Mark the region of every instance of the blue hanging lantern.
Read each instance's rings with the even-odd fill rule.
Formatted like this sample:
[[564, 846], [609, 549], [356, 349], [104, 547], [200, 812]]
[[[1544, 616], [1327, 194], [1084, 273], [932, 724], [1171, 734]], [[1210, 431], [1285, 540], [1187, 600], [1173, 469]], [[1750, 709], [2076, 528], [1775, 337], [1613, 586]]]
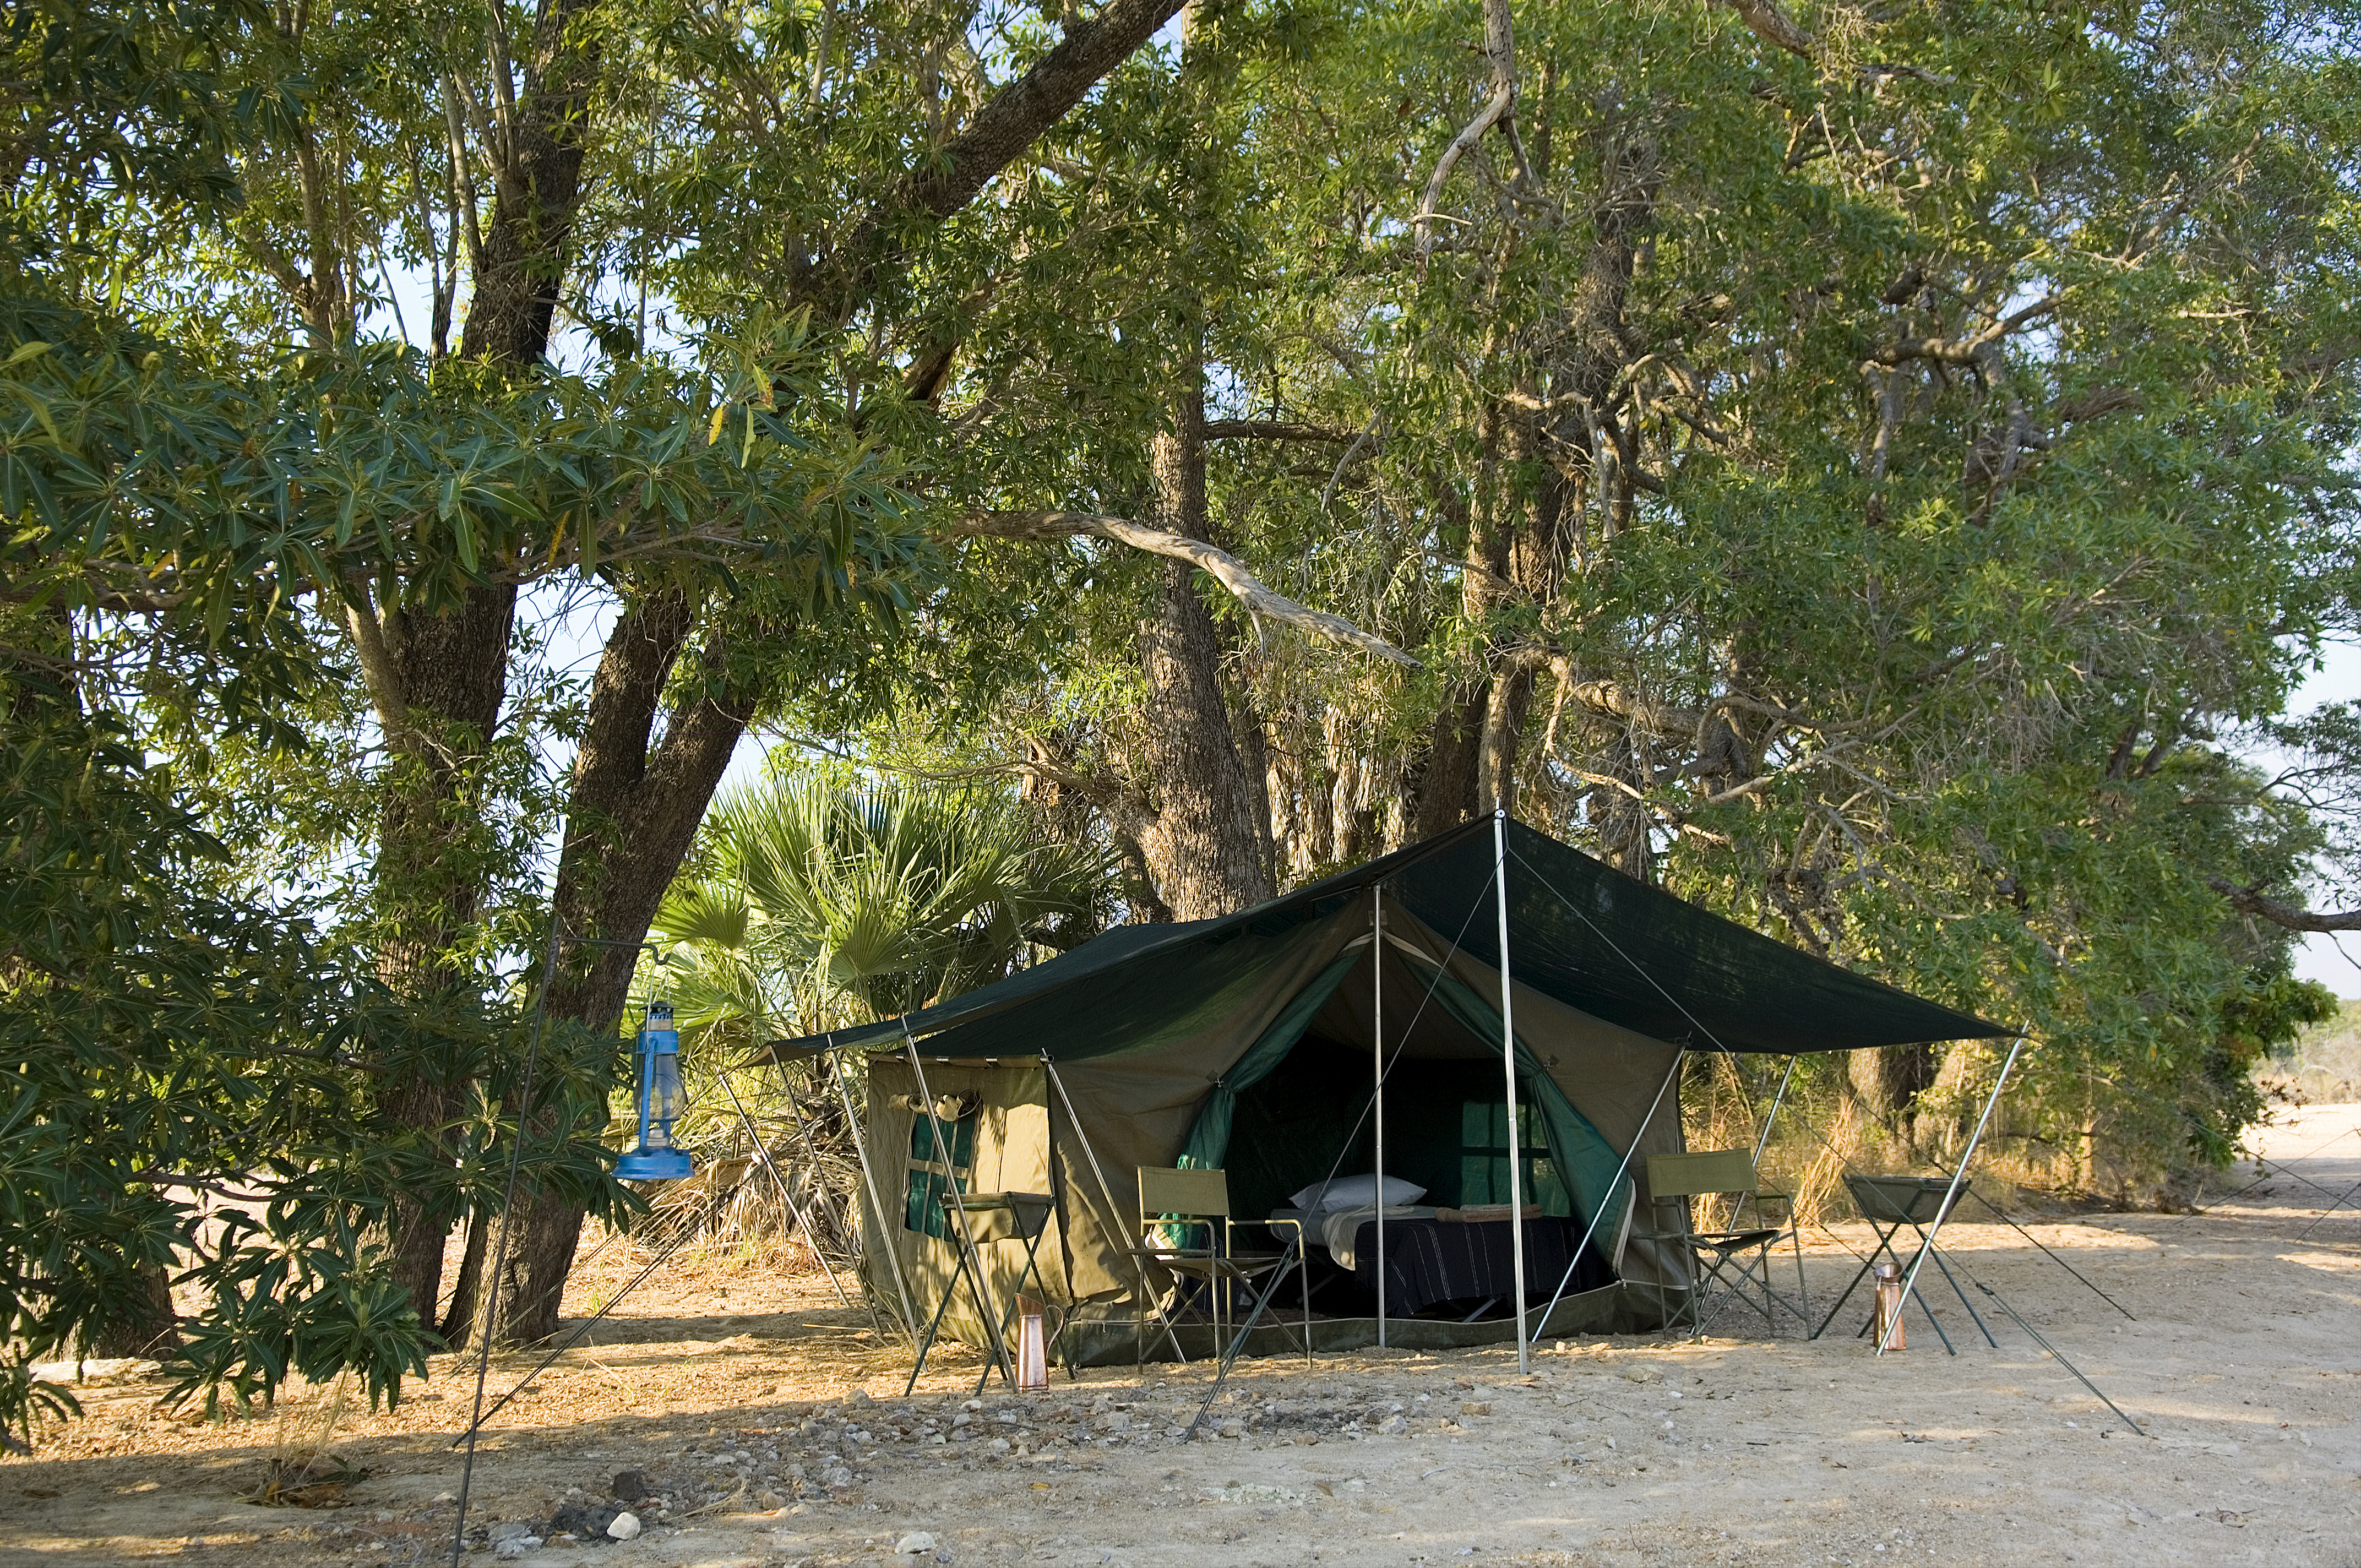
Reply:
[[668, 1002], [650, 1002], [638, 1039], [638, 1146], [619, 1158], [615, 1175], [626, 1180], [677, 1179], [692, 1174], [690, 1157], [673, 1144], [672, 1128], [686, 1104], [679, 1069], [678, 1039]]

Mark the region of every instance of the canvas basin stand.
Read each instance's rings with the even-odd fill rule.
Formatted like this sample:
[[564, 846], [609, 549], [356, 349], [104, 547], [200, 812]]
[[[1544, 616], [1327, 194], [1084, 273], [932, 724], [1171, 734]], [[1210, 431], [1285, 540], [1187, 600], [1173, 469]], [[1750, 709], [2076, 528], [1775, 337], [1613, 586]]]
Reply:
[[[1884, 1177], [1847, 1174], [1843, 1179], [1858, 1209], [1872, 1227], [1877, 1242], [1811, 1337], [1821, 1337], [1862, 1279], [1868, 1277], [1882, 1255], [1894, 1261], [1898, 1268], [1906, 1270], [1909, 1263], [1892, 1245], [1893, 1237], [1906, 1224], [1926, 1246], [1928, 1241], [1928, 1227], [1940, 1221], [1951, 1178]], [[1988, 1328], [1951, 1273], [1939, 1249], [1928, 1245], [1927, 1251], [1991, 1346], [1998, 1348]], [[1958, 1353], [1922, 1295], [1914, 1291], [1928, 1321], [1950, 1354]], [[1874, 1321], [1874, 1311], [1855, 1336], [1866, 1335]]]
[[[1005, 1344], [1006, 1331], [1028, 1276], [1041, 1294], [1048, 1294], [1038, 1272], [1038, 1253], [1055, 1201], [1050, 1195], [1018, 1192], [961, 1193], [946, 1190], [939, 1200], [947, 1211], [956, 1202], [972, 1227], [977, 1255], [972, 1264], [967, 1249], [958, 1250], [958, 1265], [944, 1289], [918, 1346], [917, 1358], [904, 1394], [906, 1398], [915, 1387], [942, 1322], [962, 1281], [967, 1283], [988, 1337], [985, 1364], [975, 1388], [980, 1395], [995, 1366], [1014, 1387]], [[1026, 1248], [1007, 1307], [995, 1314], [988, 1284], [982, 1277], [981, 1248], [994, 1242], [1020, 1241]]]
[[[1800, 1251], [1788, 1195], [1763, 1186], [1752, 1154], [1744, 1149], [1650, 1156], [1646, 1164], [1653, 1201], [1680, 1204], [1681, 1228], [1650, 1234], [1648, 1239], [1685, 1248], [1692, 1261], [1695, 1288], [1685, 1309], [1665, 1324], [1672, 1329], [1686, 1315], [1699, 1338], [1724, 1309], [1738, 1301], [1760, 1312], [1774, 1332], [1779, 1310], [1785, 1310], [1808, 1331], [1812, 1322]], [[1794, 1247], [1800, 1301], [1773, 1286], [1770, 1262], [1773, 1250], [1783, 1239]], [[1729, 1198], [1730, 1227], [1699, 1231], [1693, 1223], [1696, 1200], [1717, 1196]], [[1757, 1223], [1741, 1229], [1735, 1223], [1751, 1207]], [[1769, 1208], [1775, 1203], [1783, 1212], [1774, 1218]]]
[[[1266, 1277], [1273, 1288], [1292, 1262], [1304, 1290], [1302, 1341], [1307, 1362], [1311, 1359], [1310, 1299], [1301, 1224], [1289, 1219], [1248, 1223], [1249, 1228], [1293, 1229], [1295, 1243], [1281, 1253], [1237, 1251], [1226, 1174], [1224, 1170], [1141, 1167], [1137, 1172], [1143, 1240], [1137, 1255], [1202, 1287], [1217, 1346], [1223, 1343], [1225, 1320], [1235, 1318], [1236, 1288]], [[1173, 1245], [1169, 1233], [1202, 1229], [1205, 1234], [1204, 1246]]]

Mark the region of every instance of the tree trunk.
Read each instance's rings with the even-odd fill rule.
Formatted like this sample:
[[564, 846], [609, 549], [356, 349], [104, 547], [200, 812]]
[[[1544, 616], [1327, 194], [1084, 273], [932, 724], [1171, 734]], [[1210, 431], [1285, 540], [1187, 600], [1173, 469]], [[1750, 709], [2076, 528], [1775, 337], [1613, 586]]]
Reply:
[[[1180, 920], [1203, 919], [1236, 911], [1274, 895], [1274, 878], [1264, 851], [1268, 827], [1257, 827], [1258, 791], [1241, 754], [1221, 678], [1221, 641], [1189, 565], [1161, 562], [1156, 611], [1141, 627], [1141, 657], [1148, 692], [1143, 752], [1155, 805], [1152, 819], [1141, 840], [1163, 901]], [[1184, 371], [1172, 432], [1156, 436], [1151, 455], [1157, 491], [1150, 519], [1155, 525], [1198, 540], [1207, 540], [1204, 444], [1200, 367], [1192, 362]]]
[[[440, 616], [411, 617], [396, 609], [389, 620], [397, 631], [393, 664], [407, 718], [387, 736], [394, 758], [380, 817], [375, 887], [380, 913], [376, 967], [380, 979], [397, 993], [424, 1003], [465, 981], [449, 958], [452, 948], [480, 913], [484, 880], [466, 842], [478, 817], [477, 770], [504, 697], [507, 652], [513, 618], [513, 588], [472, 589], [459, 606]], [[407, 1288], [423, 1321], [432, 1319], [440, 1290], [445, 1239], [458, 1214], [450, 1204], [425, 1202], [410, 1191], [394, 1192], [389, 1216], [394, 1282]], [[435, 1163], [448, 1163], [445, 1133], [459, 1111], [465, 1086], [406, 1062], [382, 1091], [381, 1109], [397, 1126], [423, 1142]]]
[[1432, 725], [1426, 756], [1416, 783], [1412, 838], [1422, 840], [1471, 818], [1477, 812], [1478, 758], [1489, 691], [1486, 683], [1463, 683], [1447, 695]]
[[[652, 751], [653, 722], [668, 674], [694, 629], [695, 605], [662, 591], [627, 611], [610, 637], [596, 681], [568, 806], [554, 912], [565, 933], [626, 944], [568, 956], [547, 1001], [550, 1020], [613, 1031], [625, 1005], [638, 943], [693, 837], [760, 695], [756, 687], [720, 683], [674, 709]], [[1112, 0], [1089, 18], [1066, 25], [1060, 43], [979, 108], [965, 130], [877, 199], [826, 256], [798, 280], [794, 300], [842, 320], [857, 310], [916, 235], [956, 213], [1178, 10], [1180, 0]], [[588, 32], [575, 25], [596, 0], [546, 0], [534, 35], [520, 161], [529, 166], [514, 203], [505, 191], [497, 207], [462, 352], [524, 363], [544, 352], [579, 199], [582, 124], [598, 58]], [[525, 1192], [511, 1223], [512, 1253], [492, 1287], [498, 1332], [524, 1343], [552, 1332], [585, 1210], [554, 1192]], [[708, 649], [707, 668], [719, 671], [719, 641]]]
[[[660, 698], [697, 619], [697, 604], [679, 590], [665, 590], [627, 611], [611, 633], [593, 684], [588, 717], [577, 756], [555, 894], [556, 916], [566, 938], [595, 938], [608, 945], [562, 947], [558, 976], [546, 1003], [552, 1025], [571, 1021], [599, 1036], [612, 1035], [622, 1018], [642, 942], [665, 890], [687, 850], [756, 704], [751, 695], [730, 688], [724, 677], [725, 652], [717, 633], [703, 650], [704, 685], [667, 714], [661, 740], [650, 745]], [[511, 1251], [495, 1286], [498, 1332], [514, 1343], [534, 1343], [555, 1332], [564, 1287], [586, 1211], [581, 1203], [555, 1191], [522, 1190], [510, 1222]], [[529, 1122], [544, 1137], [557, 1133], [537, 1107]]]
[[[377, 951], [379, 975], [401, 994], [424, 1001], [463, 979], [446, 957], [479, 915], [485, 879], [464, 842], [479, 818], [472, 791], [505, 696], [506, 662], [517, 594], [512, 586], [472, 587], [459, 606], [435, 616], [412, 616], [398, 605], [383, 607], [397, 687], [379, 696], [395, 757], [381, 817], [376, 882], [384, 923]], [[544, 0], [526, 56], [509, 164], [485, 237], [460, 352], [514, 372], [543, 359], [569, 256], [583, 161], [582, 128], [598, 58], [595, 37], [577, 24], [597, 0]], [[455, 1208], [396, 1192], [389, 1217], [394, 1274], [423, 1320], [433, 1320]], [[433, 1158], [443, 1160], [445, 1130], [458, 1111], [464, 1085], [406, 1071], [385, 1092], [382, 1108], [394, 1124], [425, 1140]]]
[[169, 1272], [159, 1266], [141, 1265], [137, 1267], [135, 1293], [114, 1302], [106, 1321], [93, 1334], [87, 1349], [94, 1357], [161, 1359], [181, 1347], [176, 1311], [171, 1299]]

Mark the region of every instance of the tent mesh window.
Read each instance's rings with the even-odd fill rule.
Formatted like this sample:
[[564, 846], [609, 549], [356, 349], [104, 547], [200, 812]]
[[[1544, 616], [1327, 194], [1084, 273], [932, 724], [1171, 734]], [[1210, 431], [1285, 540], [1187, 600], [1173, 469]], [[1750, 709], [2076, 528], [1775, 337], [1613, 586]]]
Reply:
[[[1510, 1201], [1507, 1134], [1508, 1108], [1504, 1101], [1484, 1101], [1471, 1098], [1460, 1102], [1459, 1206], [1506, 1204]], [[1523, 1200], [1556, 1215], [1570, 1212], [1570, 1205], [1549, 1157], [1542, 1121], [1532, 1103], [1521, 1101], [1518, 1107], [1519, 1150]]]
[[972, 1168], [976, 1113], [972, 1111], [945, 1124], [950, 1160], [939, 1159], [935, 1145], [935, 1122], [921, 1113], [914, 1121], [910, 1143], [904, 1227], [940, 1240], [947, 1236], [947, 1223], [941, 1199], [949, 1191], [967, 1191], [967, 1179]]

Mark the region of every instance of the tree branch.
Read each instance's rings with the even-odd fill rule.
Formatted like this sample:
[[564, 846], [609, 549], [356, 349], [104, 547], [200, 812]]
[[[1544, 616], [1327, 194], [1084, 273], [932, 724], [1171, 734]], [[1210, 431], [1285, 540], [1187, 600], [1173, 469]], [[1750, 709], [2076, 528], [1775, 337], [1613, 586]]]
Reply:
[[1190, 564], [1213, 576], [1250, 612], [1380, 656], [1410, 668], [1422, 667], [1416, 658], [1341, 618], [1313, 609], [1265, 587], [1239, 559], [1212, 544], [1123, 519], [1081, 512], [1041, 511], [974, 513], [952, 524], [954, 532], [968, 535], [1025, 541], [1042, 541], [1083, 536], [1101, 538]]
[[2322, 933], [2361, 930], [2361, 910], [2323, 914], [2308, 911], [2263, 895], [2253, 886], [2239, 886], [2221, 878], [2209, 878], [2206, 884], [2242, 913], [2261, 918], [2292, 931]]
[[824, 258], [796, 291], [804, 298], [823, 297], [825, 308], [848, 315], [871, 291], [878, 272], [897, 259], [905, 242], [892, 231], [914, 215], [937, 224], [960, 211], [994, 177], [1180, 9], [1184, 0], [1110, 0], [1094, 16], [1068, 27], [1057, 47], [983, 105], [963, 131], [906, 176], [894, 192], [869, 209], [837, 252], [849, 265], [840, 297], [827, 300], [830, 265]]
[[1222, 439], [1256, 439], [1323, 444], [1351, 444], [1358, 438], [1359, 432], [1285, 421], [1236, 419], [1206, 421], [1202, 429], [1207, 441]]
[[1441, 156], [1422, 193], [1414, 221], [1418, 254], [1423, 260], [1433, 246], [1433, 221], [1444, 189], [1456, 163], [1512, 111], [1517, 93], [1513, 37], [1509, 0], [1484, 0], [1486, 30], [1485, 55], [1491, 68], [1492, 93], [1475, 116], [1465, 125]]
[[1725, 0], [1730, 6], [1759, 38], [1773, 46], [1807, 60], [1811, 58], [1815, 41], [1813, 36], [1787, 16], [1773, 0]]

